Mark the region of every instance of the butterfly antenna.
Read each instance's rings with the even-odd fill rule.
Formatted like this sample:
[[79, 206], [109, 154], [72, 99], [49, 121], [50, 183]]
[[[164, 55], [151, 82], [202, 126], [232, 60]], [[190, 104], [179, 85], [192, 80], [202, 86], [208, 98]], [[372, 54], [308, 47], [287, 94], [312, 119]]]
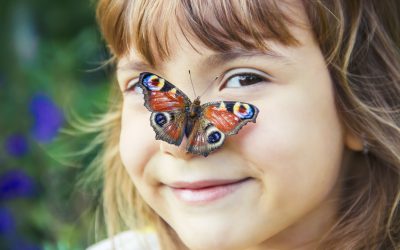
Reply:
[[194, 86], [192, 79], [190, 70], [189, 69], [189, 74], [190, 80], [194, 94], [194, 98], [198, 98], [197, 97]]
[[202, 93], [199, 97], [203, 96], [210, 88], [215, 81], [220, 77], [218, 75], [207, 87]]

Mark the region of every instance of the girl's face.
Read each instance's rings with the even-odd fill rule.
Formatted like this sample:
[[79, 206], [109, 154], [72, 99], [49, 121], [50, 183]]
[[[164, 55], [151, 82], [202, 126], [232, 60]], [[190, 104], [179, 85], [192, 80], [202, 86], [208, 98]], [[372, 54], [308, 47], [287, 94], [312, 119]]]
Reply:
[[[278, 249], [292, 249], [318, 238], [334, 220], [336, 201], [340, 187], [339, 182], [346, 145], [354, 149], [359, 149], [359, 142], [343, 130], [335, 106], [332, 84], [323, 56], [310, 30], [292, 26], [291, 31], [300, 42], [299, 46], [289, 47], [270, 41], [266, 41], [271, 48], [271, 53], [244, 51], [222, 54], [211, 51], [195, 41], [196, 50], [179, 34], [173, 42], [172, 57], [167, 61], [160, 62], [158, 69], [148, 68], [134, 52], [120, 60], [117, 75], [122, 91], [126, 89], [129, 83], [136, 82], [140, 71], [150, 71], [168, 80], [194, 100], [194, 96], [188, 73], [190, 69], [196, 93], [201, 93], [216, 76], [220, 76], [201, 99], [202, 103], [223, 100], [245, 101], [258, 107], [260, 111], [256, 123], [250, 123], [243, 127], [238, 134], [227, 138], [223, 147], [206, 157], [185, 153], [185, 139], [179, 147], [155, 139], [155, 134], [150, 124], [150, 113], [144, 106], [143, 95], [134, 87], [124, 93], [120, 150], [123, 163], [135, 186], [147, 203], [172, 227], [187, 246], [192, 249]], [[234, 184], [231, 192], [209, 199], [198, 192], [174, 192], [173, 182], [194, 182], [214, 180], [244, 180], [241, 184]], [[306, 22], [305, 13], [298, 11], [299, 18]]]

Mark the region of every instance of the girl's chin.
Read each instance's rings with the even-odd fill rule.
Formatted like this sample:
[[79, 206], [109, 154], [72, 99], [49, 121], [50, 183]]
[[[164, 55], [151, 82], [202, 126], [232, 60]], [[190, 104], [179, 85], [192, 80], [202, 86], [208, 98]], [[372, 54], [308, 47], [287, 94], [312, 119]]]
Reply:
[[[254, 232], [249, 228], [240, 227], [240, 225], [244, 225], [245, 223], [239, 219], [235, 221], [231, 218], [230, 220], [214, 222], [210, 221], [202, 223], [185, 223], [184, 221], [180, 221], [178, 227], [176, 231], [179, 237], [189, 249], [202, 250], [216, 249], [221, 250], [247, 249], [252, 243], [260, 241], [257, 237], [261, 236]], [[258, 227], [258, 231], [266, 231]], [[252, 227], [256, 229], [256, 226]]]
[[[212, 249], [219, 250], [227, 250], [246, 249], [250, 246], [245, 243], [247, 242], [255, 242], [250, 239], [240, 239], [242, 238], [231, 239], [223, 235], [216, 235], [209, 237], [200, 236], [200, 234], [194, 234], [192, 235], [188, 235], [187, 234], [188, 238], [185, 237], [186, 235], [179, 236], [183, 242], [189, 249], [198, 250], [208, 250]], [[247, 233], [243, 232], [243, 235], [248, 235]]]

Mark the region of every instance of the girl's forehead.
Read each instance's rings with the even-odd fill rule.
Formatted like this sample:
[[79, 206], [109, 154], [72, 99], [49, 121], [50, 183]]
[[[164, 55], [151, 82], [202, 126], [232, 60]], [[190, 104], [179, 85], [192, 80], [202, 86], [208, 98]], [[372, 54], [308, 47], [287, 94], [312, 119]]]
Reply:
[[[245, 60], [258, 57], [270, 58], [287, 64], [291, 62], [287, 50], [276, 42], [266, 41], [267, 49], [247, 49], [240, 47], [233, 47], [229, 50], [225, 51], [218, 51], [210, 49], [203, 44], [195, 37], [190, 40], [183, 38], [181, 34], [170, 39], [175, 39], [170, 48], [170, 53], [168, 57], [162, 57], [157, 54], [153, 54], [155, 61], [154, 65], [149, 64], [147, 60], [136, 50], [132, 50], [118, 61], [118, 69], [123, 70], [133, 70], [137, 72], [143, 72], [151, 69], [162, 73], [165, 69], [164, 67], [169, 64], [176, 66], [177, 62], [182, 61], [189, 62], [196, 65], [194, 68], [200, 69], [198, 70], [212, 68], [239, 59]], [[181, 60], [184, 58], [190, 58], [190, 60]]]

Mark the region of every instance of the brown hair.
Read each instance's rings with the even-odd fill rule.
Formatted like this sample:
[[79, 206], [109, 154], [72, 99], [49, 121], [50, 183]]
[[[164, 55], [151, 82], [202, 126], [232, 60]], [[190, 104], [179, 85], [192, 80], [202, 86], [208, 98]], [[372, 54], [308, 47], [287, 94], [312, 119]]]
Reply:
[[[399, 210], [400, 188], [400, 37], [400, 2], [393, 0], [378, 1], [368, 0], [309, 1], [303, 0], [303, 4], [318, 43], [324, 56], [334, 84], [336, 105], [343, 124], [355, 134], [363, 137], [368, 143], [369, 152], [367, 156], [360, 153], [354, 153], [353, 164], [348, 171], [341, 196], [337, 222], [320, 242], [319, 249], [400, 249], [400, 214]], [[283, 11], [274, 0], [205, 1], [177, 0], [170, 1], [154, 0], [99, 0], [97, 10], [98, 23], [110, 50], [117, 60], [133, 48], [150, 66], [170, 55], [169, 44], [171, 33], [170, 26], [177, 23], [188, 40], [195, 39], [213, 50], [223, 52], [238, 47], [250, 50], [268, 50], [264, 39], [272, 39], [288, 46], [297, 46], [297, 42], [288, 29], [287, 23], [296, 24], [287, 10]], [[119, 103], [106, 114], [100, 125], [104, 146], [103, 152], [100, 156], [104, 180], [103, 205], [109, 237], [126, 228], [136, 229], [150, 225], [156, 228], [162, 249], [186, 249], [171, 227], [149, 208], [137, 193], [119, 158], [118, 141], [120, 130], [121, 107]], [[214, 15], [204, 15], [210, 12]]]

